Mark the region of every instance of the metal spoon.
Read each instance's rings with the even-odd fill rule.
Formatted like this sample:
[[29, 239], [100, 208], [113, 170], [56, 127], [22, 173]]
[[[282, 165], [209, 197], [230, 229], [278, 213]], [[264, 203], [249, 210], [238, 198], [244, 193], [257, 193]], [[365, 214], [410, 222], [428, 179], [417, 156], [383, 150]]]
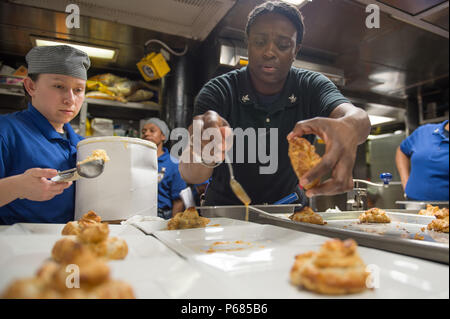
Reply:
[[104, 168], [104, 163], [105, 163], [103, 159], [97, 159], [89, 161], [77, 165], [76, 167], [68, 170], [62, 171], [58, 171], [58, 175], [52, 178], [51, 180], [57, 182], [64, 182], [75, 181], [81, 177], [88, 178], [94, 178], [98, 176], [103, 172]]
[[232, 165], [227, 155], [225, 153], [225, 161], [227, 164], [229, 169], [230, 175], [230, 186], [233, 192], [244, 204], [245, 205], [249, 205], [251, 201], [250, 197], [248, 195], [243, 188], [239, 182], [235, 179], [233, 171]]

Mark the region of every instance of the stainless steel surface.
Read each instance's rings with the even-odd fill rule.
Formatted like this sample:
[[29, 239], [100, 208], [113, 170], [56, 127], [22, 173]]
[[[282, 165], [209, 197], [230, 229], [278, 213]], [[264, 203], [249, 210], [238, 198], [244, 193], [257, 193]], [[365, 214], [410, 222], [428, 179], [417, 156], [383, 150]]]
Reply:
[[405, 200], [403, 201], [399, 200], [401, 201], [396, 201], [396, 204], [407, 209], [414, 209], [416, 210], [425, 209], [427, 205], [439, 206], [441, 208], [445, 207], [449, 208], [449, 202], [447, 201], [409, 201]]
[[103, 172], [105, 163], [103, 159], [98, 159], [94, 160], [91, 160], [81, 164], [77, 164], [76, 168], [71, 169], [63, 171], [59, 171], [57, 176], [55, 176], [55, 179], [52, 178], [53, 181], [62, 182], [75, 181], [81, 177], [88, 178], [94, 178], [99, 176]]
[[[236, 219], [241, 220], [245, 220], [245, 205], [231, 205], [229, 206], [201, 206], [196, 208], [202, 216], [207, 217], [224, 217]], [[299, 204], [288, 204], [286, 205], [252, 205], [252, 208], [257, 208], [249, 211], [249, 221], [253, 221], [258, 220], [259, 213], [255, 215], [256, 210], [261, 210], [270, 215], [271, 214], [293, 213], [295, 208], [299, 208], [303, 205]], [[267, 215], [264, 216], [268, 217]]]
[[[433, 233], [429, 232], [427, 237], [423, 240], [418, 240], [402, 238], [402, 227], [409, 230], [412, 236], [416, 235], [411, 231], [427, 226], [423, 223], [431, 219], [430, 217], [422, 216], [417, 215], [417, 210], [409, 210], [395, 209], [389, 210], [389, 215], [392, 216], [393, 222], [387, 233], [382, 235], [374, 232], [366, 232], [362, 229], [356, 230], [352, 229], [348, 229], [348, 223], [353, 221], [362, 212], [350, 211], [352, 212], [345, 211], [341, 213], [319, 213], [329, 220], [329, 225], [318, 225], [296, 222], [286, 218], [286, 215], [292, 214], [293, 209], [292, 205], [282, 205], [275, 207], [271, 205], [259, 205], [258, 208], [271, 214], [268, 215], [256, 214], [249, 214], [249, 221], [264, 224], [270, 224], [286, 228], [330, 237], [343, 239], [352, 238], [360, 245], [374, 248], [449, 264], [449, 255], [448, 234]], [[208, 217], [224, 217], [244, 220], [245, 214], [245, 206], [213, 206], [211, 207], [198, 207], [202, 215]], [[436, 240], [446, 240], [447, 243], [441, 243]], [[277, 214], [283, 214], [285, 218], [280, 218]], [[369, 231], [372, 225], [365, 225]], [[396, 228], [398, 223], [399, 229]]]

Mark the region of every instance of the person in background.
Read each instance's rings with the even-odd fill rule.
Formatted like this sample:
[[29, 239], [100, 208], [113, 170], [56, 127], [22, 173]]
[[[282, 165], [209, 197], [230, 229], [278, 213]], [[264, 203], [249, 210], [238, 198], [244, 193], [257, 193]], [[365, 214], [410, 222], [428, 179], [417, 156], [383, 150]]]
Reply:
[[419, 127], [408, 137], [401, 143], [396, 152], [396, 164], [407, 199], [421, 201], [449, 201], [449, 121], [447, 120], [439, 124], [427, 124]]
[[184, 210], [184, 204], [180, 197], [180, 192], [187, 187], [185, 182], [181, 177], [178, 168], [178, 160], [170, 155], [169, 150], [163, 146], [168, 140], [170, 135], [170, 130], [165, 122], [157, 118], [151, 118], [144, 122], [142, 130], [142, 139], [150, 141], [156, 144], [157, 148], [158, 164], [158, 216], [165, 219], [171, 219], [175, 214]]
[[[257, 6], [249, 15], [246, 28], [248, 48], [248, 65], [238, 70], [234, 70], [210, 80], [200, 91], [194, 102], [194, 123], [199, 124], [200, 129], [197, 134], [193, 124], [188, 128], [193, 140], [200, 139], [208, 129], [219, 131], [226, 139], [232, 129], [264, 130], [265, 142], [256, 140], [256, 149], [268, 150], [270, 144], [270, 131], [274, 131], [278, 153], [276, 158], [277, 168], [273, 173], [260, 174], [260, 168], [268, 165], [259, 159], [250, 161], [249, 143], [243, 145], [243, 163], [232, 162], [235, 177], [250, 197], [252, 204], [274, 203], [299, 190], [298, 183], [305, 185], [330, 173], [329, 179], [298, 197], [301, 202], [305, 201], [304, 196], [331, 195], [342, 193], [353, 188], [352, 170], [355, 162], [357, 146], [365, 141], [370, 131], [370, 122], [365, 111], [352, 105], [329, 79], [319, 73], [291, 66], [300, 50], [304, 32], [303, 18], [297, 7], [284, 2], [270, 1]], [[224, 147], [221, 142], [215, 139], [211, 142], [222, 152], [212, 162], [203, 158], [203, 152], [209, 146], [210, 140], [201, 140], [201, 150], [195, 153], [194, 147], [185, 147], [180, 162], [180, 173], [187, 183], [196, 184], [213, 177], [206, 193], [205, 206], [226, 205], [242, 205], [229, 186], [230, 175], [227, 166], [223, 161], [230, 143]], [[316, 134], [325, 141], [326, 151], [320, 163], [301, 177], [299, 181], [292, 168], [288, 154], [288, 139], [303, 136], [313, 143]], [[237, 148], [234, 142], [232, 152], [237, 155]]]
[[54, 182], [50, 179], [57, 175], [57, 170], [63, 171], [76, 166], [76, 145], [83, 138], [74, 132], [69, 122], [78, 115], [84, 100], [87, 71], [90, 66], [89, 57], [83, 52], [67, 45], [46, 47], [35, 47], [25, 56], [28, 67], [28, 74], [23, 83], [26, 95], [30, 101], [26, 110], [0, 116], [0, 224], [12, 224], [20, 222], [51, 223], [65, 223], [74, 219], [75, 186], [70, 182]]

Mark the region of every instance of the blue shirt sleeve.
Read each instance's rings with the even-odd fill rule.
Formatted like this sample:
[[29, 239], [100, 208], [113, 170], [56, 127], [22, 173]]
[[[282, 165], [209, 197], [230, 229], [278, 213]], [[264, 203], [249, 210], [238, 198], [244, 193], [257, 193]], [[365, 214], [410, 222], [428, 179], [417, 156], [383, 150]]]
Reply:
[[180, 198], [180, 192], [187, 187], [186, 183], [185, 182], [182, 178], [179, 172], [178, 166], [178, 164], [174, 170], [171, 186], [171, 195], [172, 201], [177, 199]]
[[400, 147], [401, 150], [406, 156], [411, 157], [411, 156], [414, 151], [414, 149], [417, 137], [418, 137], [419, 131], [422, 128], [418, 128], [409, 136], [401, 142]]
[[0, 178], [2, 178], [6, 177], [6, 160], [9, 155], [8, 149], [4, 140], [2, 136], [0, 136]]

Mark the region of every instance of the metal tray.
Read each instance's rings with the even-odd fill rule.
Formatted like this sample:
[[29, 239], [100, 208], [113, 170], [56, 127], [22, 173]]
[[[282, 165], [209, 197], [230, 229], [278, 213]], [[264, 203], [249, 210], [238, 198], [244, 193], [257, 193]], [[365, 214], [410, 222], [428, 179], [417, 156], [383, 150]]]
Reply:
[[[327, 225], [317, 225], [293, 221], [287, 218], [293, 211], [293, 207], [286, 207], [292, 205], [261, 205], [257, 207], [273, 215], [271, 216], [261, 215], [252, 211], [249, 212], [249, 221], [264, 224], [269, 224], [314, 234], [343, 239], [352, 238], [357, 241], [359, 245], [375, 248], [444, 263], [449, 264], [449, 235], [426, 230], [426, 226], [434, 217], [418, 215], [416, 210], [388, 209], [387, 213], [392, 220], [390, 224], [357, 224], [357, 218], [364, 211], [346, 211], [339, 213], [318, 213], [327, 221]], [[203, 216], [210, 217], [225, 217], [239, 219], [245, 219], [245, 206], [215, 206], [213, 207], [202, 207], [198, 208]], [[413, 239], [417, 233], [425, 238], [422, 240]], [[424, 231], [420, 230], [425, 227]]]

